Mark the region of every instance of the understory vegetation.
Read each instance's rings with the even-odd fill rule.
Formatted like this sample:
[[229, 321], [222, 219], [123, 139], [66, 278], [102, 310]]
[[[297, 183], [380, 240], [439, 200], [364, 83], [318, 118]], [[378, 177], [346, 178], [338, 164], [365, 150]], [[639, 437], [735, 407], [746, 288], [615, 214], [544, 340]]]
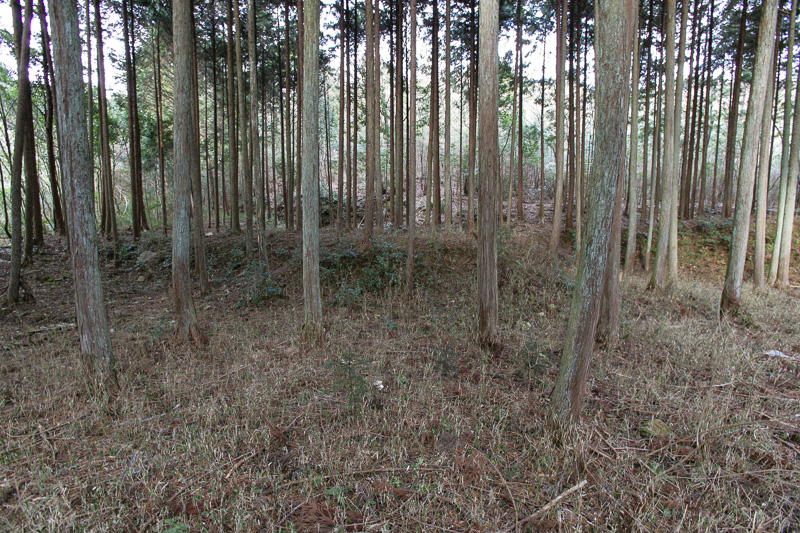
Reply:
[[[800, 528], [800, 294], [796, 288], [755, 292], [747, 286], [741, 314], [719, 321], [718, 306], [726, 243], [715, 236], [730, 232], [695, 223], [682, 229], [681, 263], [687, 275], [668, 292], [646, 292], [643, 272], [623, 280], [620, 345], [599, 347], [594, 356], [581, 423], [566, 436], [552, 431], [547, 419], [548, 397], [557, 373], [573, 285], [574, 257], [562, 255], [553, 266], [544, 250], [548, 233], [535, 228], [504, 231], [499, 240], [501, 344], [487, 352], [476, 344], [476, 243], [467, 235], [421, 234], [418, 239], [416, 291], [410, 304], [402, 284], [405, 236], [382, 234], [366, 252], [359, 236], [322, 231], [321, 254], [325, 335], [320, 345], [303, 346], [300, 235], [287, 232], [269, 234], [269, 270], [242, 254], [243, 238], [223, 234], [208, 238], [210, 294], [195, 297], [200, 321], [211, 342], [202, 350], [173, 337], [170, 241], [151, 232], [123, 247], [118, 264], [104, 258], [103, 279], [120, 379], [119, 395], [101, 399], [86, 393], [75, 326], [70, 266], [62, 242], [50, 237], [23, 277], [34, 299], [0, 311], [0, 530], [51, 531], [408, 531], [679, 530], [788, 531]], [[7, 277], [7, 249], [1, 249], [0, 277]]]

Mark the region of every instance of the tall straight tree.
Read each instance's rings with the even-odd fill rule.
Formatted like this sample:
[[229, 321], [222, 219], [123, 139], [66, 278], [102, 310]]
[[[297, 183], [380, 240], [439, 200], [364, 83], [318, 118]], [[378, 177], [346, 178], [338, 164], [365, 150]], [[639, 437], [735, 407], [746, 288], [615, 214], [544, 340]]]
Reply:
[[346, 155], [344, 152], [346, 144], [345, 137], [345, 122], [343, 114], [345, 99], [345, 33], [344, 0], [339, 0], [339, 48], [340, 52], [339, 87], [339, 121], [338, 148], [337, 197], [336, 218], [337, 230], [342, 231], [344, 227], [343, 219], [344, 181], [344, 172], [345, 168], [344, 164]]
[[[771, 72], [777, 15], [778, 0], [765, 0], [762, 6], [758, 37], [758, 43], [746, 119], [734, 216], [734, 223], [731, 247], [722, 294], [720, 308], [720, 313], [735, 313], [739, 310], [741, 296], [753, 198], [753, 192], [761, 131], [765, 104], [764, 96], [768, 90], [768, 84], [772, 85]], [[765, 165], [769, 152], [769, 146], [762, 146], [762, 165]], [[772, 110], [767, 109], [765, 114], [770, 115]], [[767, 102], [771, 103], [772, 99], [768, 97]]]
[[258, 254], [261, 261], [267, 265], [266, 230], [265, 205], [264, 200], [264, 179], [262, 170], [261, 149], [261, 142], [259, 134], [259, 98], [256, 41], [256, 15], [255, 0], [248, 0], [248, 53], [250, 64], [250, 71], [249, 80], [251, 101], [250, 106], [250, 127], [252, 138], [252, 168], [251, 172], [254, 177], [257, 194], [257, 214], [256, 218]]
[[[410, 156], [407, 163], [409, 175], [408, 200], [408, 248], [406, 270], [406, 289], [408, 300], [412, 299], [414, 290], [415, 260], [416, 199], [417, 188], [416, 183], [416, 134], [416, 104], [417, 66], [416, 49], [417, 27], [416, 21], [417, 11], [417, 0], [411, 0], [409, 15], [410, 22], [409, 27], [409, 105], [408, 118], [409, 128], [412, 133], [408, 138]], [[401, 7], [398, 11], [398, 26], [402, 27], [400, 20], [402, 11]], [[399, 163], [402, 159], [402, 152], [399, 150], [398, 167], [403, 168]], [[402, 115], [401, 110], [403, 106], [398, 106], [398, 116]], [[401, 66], [399, 63], [396, 69], [401, 70]], [[398, 184], [403, 180], [398, 179]], [[401, 57], [399, 51], [397, 57]], [[397, 121], [402, 124], [402, 120]]]
[[729, 113], [723, 184], [723, 217], [727, 218], [731, 216], [732, 210], [734, 175], [734, 165], [738, 120], [740, 94], [742, 80], [743, 58], [745, 42], [748, 0], [742, 0], [742, 4], [737, 49], [734, 64], [734, 76]]
[[167, 217], [166, 194], [165, 165], [164, 140], [163, 131], [163, 94], [161, 72], [161, 50], [160, 27], [159, 26], [153, 39], [154, 56], [155, 66], [155, 86], [154, 90], [158, 138], [158, 168], [161, 187], [161, 200], [162, 224], [163, 234], [167, 235]]
[[317, 184], [319, 179], [319, 112], [319, 0], [303, 0], [304, 21], [305, 25], [303, 43], [304, 52], [303, 69], [303, 123], [302, 164], [303, 194], [302, 198], [303, 238], [304, 338], [315, 341], [322, 335], [322, 313], [319, 270], [319, 201]]
[[366, 61], [365, 94], [368, 104], [366, 108], [366, 136], [365, 157], [366, 177], [364, 235], [364, 243], [367, 247], [371, 244], [374, 222], [375, 201], [374, 194], [374, 189], [376, 166], [376, 161], [374, 154], [376, 147], [375, 137], [373, 129], [375, 117], [373, 111], [373, 95], [377, 90], [375, 82], [375, 69], [374, 40], [373, 36], [374, 28], [373, 20], [374, 14], [372, 0], [366, 0], [365, 4], [366, 18], [366, 49], [365, 53]]
[[52, 197], [53, 221], [55, 231], [62, 235], [66, 235], [66, 227], [64, 222], [56, 168], [55, 139], [54, 125], [56, 97], [54, 93], [54, 79], [52, 60], [50, 52], [50, 39], [47, 27], [47, 21], [43, 0], [38, 0], [38, 13], [40, 21], [42, 44], [43, 75], [45, 88], [45, 130], [47, 145], [48, 173]]
[[[766, 255], [766, 228], [767, 218], [769, 178], [771, 169], [771, 146], [774, 115], [766, 108], [763, 113], [760, 144], [762, 150], [759, 155], [759, 164], [755, 187], [756, 217], [754, 256], [754, 284], [756, 289], [764, 289], [766, 285], [765, 259]], [[770, 102], [775, 98], [777, 65], [780, 51], [778, 46], [774, 46], [769, 76], [770, 82], [768, 86], [765, 101]], [[777, 25], [777, 34], [780, 35], [781, 22], [779, 17]], [[779, 106], [776, 99], [776, 111]]]
[[585, 236], [580, 255], [577, 278], [572, 300], [565, 348], [562, 355], [558, 376], [551, 397], [551, 406], [557, 425], [566, 426], [578, 421], [593, 350], [595, 329], [599, 313], [601, 292], [606, 271], [617, 185], [624, 171], [628, 82], [634, 7], [633, 0], [597, 0], [595, 6], [596, 132], [595, 161], [591, 168], [591, 178]]
[[445, 53], [445, 111], [444, 154], [445, 194], [444, 208], [445, 212], [444, 217], [445, 231], [449, 233], [452, 229], [452, 186], [451, 163], [451, 48], [451, 2], [446, 2]]
[[241, 159], [240, 164], [243, 170], [244, 186], [245, 228], [245, 237], [246, 251], [249, 256], [253, 246], [253, 175], [250, 160], [248, 137], [248, 119], [243, 63], [242, 42], [243, 38], [240, 13], [239, 0], [234, 0], [234, 6], [236, 41], [235, 43], [236, 53], [237, 93], [238, 102], [240, 146], [239, 151]]
[[[397, 229], [403, 224], [403, 178], [404, 174], [403, 155], [403, 73], [403, 4], [402, 0], [397, 0], [395, 12], [396, 34], [395, 57], [394, 69], [395, 73], [395, 83], [393, 87], [396, 99], [395, 104], [395, 173], [394, 177], [395, 185], [395, 219], [394, 224]], [[414, 117], [417, 112], [414, 108]]]
[[[795, 91], [794, 113], [791, 145], [789, 159], [788, 180], [786, 186], [786, 192], [785, 205], [783, 214], [781, 238], [780, 243], [776, 242], [775, 246], [781, 248], [778, 255], [777, 276], [776, 281], [779, 286], [785, 287], [789, 285], [789, 267], [791, 251], [793, 227], [795, 212], [798, 178], [800, 171], [800, 90]], [[800, 81], [797, 86], [800, 87]]]
[[[11, 261], [8, 287], [6, 297], [8, 303], [16, 303], [19, 299], [19, 290], [21, 282], [22, 247], [22, 182], [23, 154], [28, 124], [32, 127], [32, 116], [27, 114], [28, 106], [24, 105], [25, 99], [30, 100], [30, 86], [28, 74], [28, 68], [30, 56], [30, 31], [33, 0], [27, 0], [23, 14], [18, 0], [13, 0], [12, 5], [15, 22], [15, 44], [17, 60], [18, 86], [18, 101], [17, 105], [11, 178], [12, 233]], [[25, 239], [31, 239], [32, 235], [28, 234]]]
[[175, 0], [173, 7], [174, 87], [174, 188], [172, 269], [173, 273], [173, 292], [178, 336], [187, 339], [192, 339], [198, 346], [206, 341], [200, 330], [192, 296], [192, 286], [190, 274], [190, 235], [191, 181], [194, 173], [200, 174], [199, 160], [195, 155], [199, 150], [199, 134], [194, 115], [193, 88], [192, 73], [194, 68], [192, 49], [193, 30], [192, 21], [192, 0]]
[[479, 61], [480, 97], [480, 151], [479, 160], [481, 181], [479, 202], [480, 220], [478, 231], [478, 330], [481, 343], [491, 345], [497, 341], [498, 315], [497, 240], [497, 183], [499, 179], [499, 141], [498, 137], [499, 71], [498, 44], [499, 22], [499, 0], [481, 0], [479, 13], [480, 49]]
[[[26, 77], [27, 88], [25, 89], [23, 98], [18, 98], [18, 105], [24, 105], [26, 116], [23, 129], [25, 136], [23, 155], [25, 176], [25, 200], [24, 204], [25, 218], [25, 236], [22, 264], [29, 264], [33, 258], [33, 244], [43, 245], [43, 226], [39, 179], [38, 178], [35, 135], [33, 121], [32, 95], [29, 78]], [[15, 16], [15, 26], [19, 25], [24, 19], [19, 16]], [[24, 30], [14, 33], [21, 36]], [[17, 44], [15, 48], [19, 50], [22, 44]], [[32, 4], [34, 0], [30, 0], [25, 5]], [[19, 2], [15, 0], [17, 7]], [[20, 9], [15, 9], [18, 13]]]
[[233, 30], [234, 25], [233, 2], [239, 0], [227, 0], [227, 95], [230, 166], [231, 216], [230, 220], [232, 233], [239, 234], [241, 230], [239, 218], [240, 209], [239, 190], [239, 151], [237, 141], [236, 129], [237, 123], [236, 119], [237, 95], [235, 84], [235, 48]]
[[64, 167], [64, 188], [70, 240], [70, 249], [75, 295], [75, 304], [83, 363], [90, 372], [90, 379], [98, 386], [113, 392], [117, 387], [117, 382], [107, 316], [103, 295], [95, 233], [93, 190], [90, 171], [89, 142], [86, 126], [86, 105], [81, 64], [81, 41], [76, 4], [57, 0], [50, 0], [50, 15], [52, 23], [56, 93], [60, 136], [60, 146]]
[[631, 128], [628, 173], [628, 207], [629, 211], [624, 274], [629, 277], [633, 272], [636, 249], [636, 240], [638, 221], [637, 207], [638, 203], [638, 146], [639, 100], [638, 96], [639, 90], [640, 64], [640, 46], [637, 30], [634, 42], [633, 59], [632, 94], [630, 100], [630, 120]]
[[782, 239], [784, 215], [786, 204], [790, 148], [792, 140], [791, 132], [793, 128], [792, 123], [792, 92], [793, 54], [796, 26], [797, 0], [792, 0], [788, 45], [787, 50], [784, 107], [783, 132], [781, 158], [781, 172], [780, 176], [776, 231], [770, 266], [768, 281], [770, 285], [775, 284], [777, 277], [780, 251]]
[[675, 92], [675, 37], [676, 23], [675, 16], [676, 4], [675, 0], [666, 0], [665, 13], [666, 49], [665, 74], [666, 80], [664, 114], [664, 145], [662, 153], [663, 160], [661, 175], [661, 195], [660, 202], [661, 216], [659, 222], [659, 236], [656, 257], [656, 267], [653, 269], [649, 287], [654, 288], [664, 288], [667, 282], [667, 260], [669, 244], [672, 196], [671, 191], [675, 177], [675, 129], [676, 125], [675, 116], [676, 99]]
[[560, 12], [557, 16], [557, 27], [558, 41], [556, 55], [557, 70], [556, 77], [556, 133], [555, 156], [556, 174], [553, 224], [549, 244], [550, 253], [555, 254], [561, 239], [562, 225], [561, 217], [562, 212], [565, 166], [564, 161], [564, 137], [565, 101], [565, 67], [567, 19], [567, 0], [561, 0]]
[[475, 5], [476, 0], [471, 0], [470, 21], [470, 57], [469, 70], [470, 74], [469, 81], [469, 105], [468, 144], [468, 176], [467, 209], [467, 232], [471, 234], [474, 232], [474, 203], [476, 144], [477, 138], [477, 95], [478, 69], [477, 65], [478, 53], [476, 40]]
[[128, 1], [124, 0], [121, 5], [122, 10], [123, 36], [125, 55], [125, 64], [127, 91], [127, 102], [129, 149], [128, 151], [130, 171], [132, 215], [132, 226], [134, 239], [138, 239], [142, 230], [147, 228], [146, 212], [144, 206], [141, 149], [141, 145], [139, 128], [137, 86], [136, 78], [133, 27], [133, 16]]
[[[433, 9], [432, 31], [431, 82], [431, 99], [430, 103], [431, 109], [430, 126], [432, 173], [429, 179], [431, 186], [433, 224], [437, 227], [441, 225], [441, 178], [440, 169], [441, 165], [440, 158], [439, 89], [439, 16], [438, 6], [434, 4]], [[430, 206], [426, 205], [426, 212], [430, 211]]]
[[100, 0], [93, 0], [95, 23], [95, 32], [97, 52], [98, 100], [100, 119], [101, 171], [101, 227], [106, 237], [112, 236], [114, 243], [115, 257], [119, 242], [118, 234], [111, 161], [108, 102], [106, 91], [104, 54], [102, 31], [102, 19], [100, 13]]

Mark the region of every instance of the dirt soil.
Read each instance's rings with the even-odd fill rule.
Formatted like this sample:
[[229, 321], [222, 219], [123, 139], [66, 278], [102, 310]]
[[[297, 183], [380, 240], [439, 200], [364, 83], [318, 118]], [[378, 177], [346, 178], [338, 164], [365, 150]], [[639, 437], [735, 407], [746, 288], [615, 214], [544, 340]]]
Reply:
[[[794, 531], [800, 529], [800, 296], [796, 287], [756, 292], [746, 284], [742, 312], [732, 320], [717, 318], [725, 247], [722, 228], [686, 226], [681, 234], [681, 278], [669, 292], [648, 292], [642, 271], [622, 283], [621, 342], [596, 348], [581, 424], [567, 435], [551, 430], [546, 411], [563, 344], [574, 277], [574, 257], [567, 246], [554, 263], [545, 254], [546, 229], [533, 226], [501, 231], [499, 242], [502, 345], [488, 352], [475, 343], [475, 242], [469, 235], [419, 234], [417, 286], [410, 304], [404, 292], [405, 234], [378, 235], [373, 248], [365, 251], [358, 235], [323, 231], [321, 251], [325, 334], [320, 346], [301, 344], [302, 301], [300, 235], [282, 231], [269, 234], [269, 269], [245, 256], [243, 238], [223, 233], [207, 237], [211, 292], [194, 294], [201, 327], [211, 341], [200, 349], [173, 336], [170, 239], [149, 231], [138, 244], [126, 237], [115, 265], [108, 242], [101, 246], [103, 277], [121, 390], [114, 398], [89, 394], [80, 363], [69, 263], [63, 243], [51, 236], [24, 271], [28, 300], [0, 308], [0, 531], [452, 531], [673, 530]], [[9, 249], [0, 247], [0, 286], [7, 285]], [[793, 257], [792, 283], [797, 285], [800, 257]]]

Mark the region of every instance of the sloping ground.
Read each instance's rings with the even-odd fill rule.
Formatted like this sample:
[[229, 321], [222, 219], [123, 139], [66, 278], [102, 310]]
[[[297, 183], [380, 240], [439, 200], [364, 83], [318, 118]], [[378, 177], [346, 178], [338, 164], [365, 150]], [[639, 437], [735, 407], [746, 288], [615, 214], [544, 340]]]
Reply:
[[[0, 311], [0, 436], [0, 530], [247, 531], [468, 531], [589, 529], [666, 531], [707, 529], [785, 531], [800, 528], [800, 311], [797, 293], [771, 290], [756, 295], [746, 286], [743, 314], [733, 322], [717, 320], [720, 284], [691, 274], [668, 294], [645, 292], [643, 276], [624, 281], [621, 346], [596, 350], [582, 423], [575, 434], [559, 437], [548, 429], [546, 410], [563, 343], [572, 279], [567, 256], [558, 267], [546, 262], [542, 237], [530, 229], [500, 235], [502, 348], [488, 354], [475, 346], [475, 245], [469, 237], [419, 236], [418, 286], [411, 306], [398, 285], [405, 260], [404, 236], [384, 236], [366, 253], [355, 238], [323, 234], [322, 272], [326, 336], [320, 347], [299, 344], [302, 315], [299, 236], [281, 233], [270, 235], [270, 273], [246, 260], [240, 238], [221, 235], [209, 239], [212, 294], [194, 296], [202, 326], [211, 342], [201, 351], [173, 339], [168, 241], [151, 233], [139, 247], [124, 246], [120, 265], [104, 265], [104, 278], [122, 387], [119, 397], [101, 401], [86, 396], [78, 360], [68, 260], [57, 242], [40, 251], [25, 278], [37, 300]], [[145, 249], [155, 253], [143, 265], [137, 260]]]

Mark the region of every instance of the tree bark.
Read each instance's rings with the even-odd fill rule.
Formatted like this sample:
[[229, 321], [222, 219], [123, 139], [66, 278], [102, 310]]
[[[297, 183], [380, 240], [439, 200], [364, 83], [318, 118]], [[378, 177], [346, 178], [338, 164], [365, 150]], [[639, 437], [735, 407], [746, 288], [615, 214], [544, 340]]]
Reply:
[[783, 240], [783, 223], [785, 219], [787, 188], [789, 177], [789, 159], [791, 142], [793, 138], [790, 133], [793, 129], [792, 120], [792, 101], [791, 97], [793, 81], [792, 77], [794, 70], [793, 53], [795, 38], [796, 24], [797, 0], [793, 0], [790, 18], [789, 36], [787, 49], [785, 90], [784, 103], [784, 115], [782, 135], [781, 170], [776, 221], [776, 231], [772, 253], [768, 282], [771, 286], [776, 283], [780, 258], [781, 244]]
[[452, 186], [451, 163], [451, 53], [451, 3], [446, 1], [445, 42], [445, 99], [444, 166], [445, 195], [444, 208], [444, 218], [445, 232], [450, 233], [452, 230]]
[[373, 19], [374, 13], [372, 0], [366, 0], [365, 5], [366, 31], [366, 48], [365, 52], [366, 60], [365, 95], [368, 104], [366, 108], [366, 129], [365, 164], [366, 168], [365, 183], [366, 187], [365, 198], [364, 246], [371, 246], [375, 215], [375, 195], [374, 186], [375, 182], [376, 162], [374, 155], [376, 148], [374, 124], [375, 118], [372, 107], [374, 103], [374, 94], [377, 90], [375, 83], [374, 28]]
[[43, 0], [38, 0], [38, 13], [40, 21], [42, 44], [43, 74], [45, 89], [45, 128], [47, 148], [48, 171], [52, 200], [54, 230], [61, 235], [66, 235], [67, 231], [62, 211], [61, 198], [58, 181], [56, 160], [54, 126], [56, 96], [52, 60], [50, 52], [50, 38], [48, 32], [46, 15]]
[[257, 212], [256, 216], [257, 236], [257, 244], [259, 259], [268, 269], [267, 247], [266, 238], [265, 193], [261, 154], [261, 141], [259, 133], [259, 95], [256, 44], [256, 13], [255, 0], [248, 0], [248, 50], [250, 70], [249, 74], [250, 96], [250, 129], [252, 133], [253, 148], [252, 153], [252, 168], [251, 173], [255, 178], [255, 185], [257, 192]]
[[562, 0], [560, 11], [557, 15], [558, 21], [558, 42], [556, 56], [556, 66], [557, 70], [556, 79], [556, 141], [554, 150], [555, 154], [556, 175], [553, 224], [548, 249], [553, 256], [557, 251], [561, 239], [562, 227], [562, 212], [564, 181], [565, 170], [564, 165], [564, 152], [565, 78], [566, 29], [567, 17], [567, 0]]
[[599, 312], [601, 292], [606, 271], [617, 185], [624, 171], [625, 137], [628, 86], [619, 80], [629, 80], [630, 36], [634, 9], [632, 0], [598, 0], [595, 7], [596, 91], [597, 134], [596, 160], [592, 167], [589, 208], [586, 223], [586, 237], [583, 243], [578, 268], [578, 275], [572, 301], [565, 349], [562, 356], [559, 372], [551, 397], [551, 405], [556, 423], [562, 427], [578, 422], [594, 343], [594, 334]]
[[635, 262], [638, 222], [637, 208], [638, 204], [638, 149], [639, 97], [640, 65], [640, 46], [637, 30], [633, 47], [633, 64], [632, 89], [630, 112], [630, 129], [631, 133], [628, 172], [628, 223], [624, 274], [629, 277], [633, 272]]
[[190, 272], [190, 235], [191, 183], [193, 174], [200, 174], [199, 161], [194, 155], [199, 149], [199, 137], [194, 114], [192, 71], [194, 67], [193, 63], [192, 42], [193, 36], [191, 0], [176, 0], [173, 4], [173, 35], [174, 57], [174, 152], [175, 156], [174, 173], [173, 248], [172, 254], [173, 272], [173, 293], [176, 316], [177, 335], [185, 339], [191, 339], [197, 344], [203, 344], [206, 339], [200, 330], [192, 296], [192, 286]]
[[475, 168], [477, 133], [477, 103], [478, 93], [477, 89], [478, 77], [478, 53], [475, 34], [477, 25], [475, 19], [475, 6], [476, 0], [471, 0], [470, 23], [470, 67], [469, 94], [468, 169], [467, 232], [473, 234], [475, 230], [474, 220], [475, 216], [474, 209]]
[[[764, 289], [766, 285], [765, 267], [766, 245], [766, 228], [768, 191], [771, 166], [771, 147], [773, 123], [773, 115], [770, 109], [765, 108], [762, 120], [759, 161], [759, 165], [755, 190], [756, 194], [756, 219], [754, 261], [754, 284], [756, 289]], [[775, 95], [776, 76], [779, 53], [779, 46], [775, 44], [769, 77], [766, 102], [772, 102]], [[778, 19], [778, 28], [777, 32], [780, 36], [780, 19]]]
[[237, 138], [237, 122], [236, 118], [237, 100], [237, 94], [235, 80], [237, 70], [235, 66], [235, 48], [233, 31], [234, 21], [233, 3], [239, 0], [227, 0], [227, 101], [228, 113], [229, 147], [230, 168], [229, 172], [230, 180], [231, 205], [230, 214], [231, 231], [235, 236], [241, 232], [239, 216], [240, 212], [239, 183], [239, 150]]
[[748, 0], [742, 0], [742, 5], [738, 40], [731, 101], [729, 113], [723, 184], [723, 218], [729, 218], [732, 213], [732, 208], [734, 176], [734, 162], [735, 156], [739, 106], [742, 76], [743, 58], [745, 40]]
[[649, 288], [664, 288], [667, 283], [667, 260], [669, 249], [671, 218], [672, 190], [675, 179], [675, 136], [676, 120], [675, 59], [675, 33], [676, 29], [675, 10], [675, 0], [667, 0], [665, 8], [666, 48], [666, 59], [665, 74], [666, 80], [664, 114], [664, 147], [662, 153], [661, 189], [658, 245], [656, 253], [656, 267], [653, 271], [649, 284]]
[[76, 5], [69, 2], [50, 0], [50, 16], [52, 22], [56, 93], [60, 130], [63, 134], [59, 141], [65, 167], [64, 184], [70, 241], [71, 262], [74, 284], [76, 313], [83, 361], [95, 386], [112, 393], [118, 388], [106, 310], [103, 296], [95, 232], [93, 192], [90, 173], [89, 142], [86, 126], [86, 105], [81, 66], [81, 42]]
[[404, 188], [403, 181], [404, 174], [403, 153], [403, 41], [403, 13], [402, 8], [403, 4], [402, 0], [397, 0], [395, 17], [396, 21], [395, 72], [396, 77], [394, 87], [396, 100], [395, 105], [395, 137], [394, 141], [395, 147], [395, 173], [394, 177], [395, 183], [395, 209], [395, 228], [400, 228], [404, 223], [403, 192]]
[[[18, 0], [13, 0], [12, 5], [13, 15], [15, 23], [14, 32], [17, 61], [18, 91], [18, 99], [16, 115], [13, 156], [11, 174], [11, 194], [12, 232], [11, 261], [9, 277], [9, 283], [6, 295], [7, 303], [12, 304], [19, 300], [19, 290], [21, 283], [22, 246], [22, 186], [23, 154], [27, 129], [30, 122], [32, 128], [32, 117], [26, 114], [27, 107], [24, 103], [26, 98], [30, 101], [30, 85], [28, 75], [28, 68], [30, 56], [30, 31], [33, 0], [27, 0], [23, 14]], [[26, 240], [30, 240], [32, 235], [26, 234]]]
[[479, 160], [481, 181], [479, 202], [480, 220], [478, 232], [478, 330], [480, 342], [485, 345], [495, 345], [498, 340], [498, 289], [497, 266], [497, 182], [499, 178], [499, 151], [498, 116], [499, 86], [498, 75], [499, 67], [498, 52], [499, 6], [498, 0], [482, 0], [480, 4], [479, 78], [481, 82], [480, 93], [480, 155]]
[[236, 54], [237, 89], [240, 143], [239, 152], [241, 158], [240, 165], [243, 170], [244, 186], [243, 196], [245, 212], [245, 242], [247, 256], [251, 254], [254, 239], [253, 230], [253, 175], [250, 160], [248, 137], [248, 120], [243, 63], [242, 34], [239, 0], [234, 0], [234, 9], [236, 40], [235, 44]]
[[[772, 103], [768, 85], [772, 87], [771, 67], [773, 56], [776, 20], [778, 4], [777, 0], [765, 0], [762, 8], [758, 36], [758, 42], [745, 127], [734, 217], [733, 235], [720, 306], [720, 314], [735, 314], [739, 309], [741, 296], [753, 198], [753, 190], [761, 131], [764, 126], [763, 115], [771, 116], [770, 108], [764, 112], [765, 102], [764, 94], [768, 95], [766, 101]], [[768, 157], [769, 151], [767, 147], [762, 147], [764, 158]]]
[[[410, 24], [409, 33], [409, 54], [410, 58], [409, 73], [409, 106], [408, 119], [409, 127], [412, 133], [408, 138], [409, 151], [411, 155], [408, 159], [409, 183], [408, 191], [409, 195], [408, 210], [408, 244], [406, 270], [406, 293], [408, 300], [412, 300], [414, 292], [415, 261], [416, 197], [416, 150], [416, 110], [417, 100], [416, 96], [417, 74], [416, 42], [417, 38], [417, 0], [411, 0], [409, 16]], [[402, 26], [400, 21], [402, 10], [398, 10], [398, 27]], [[398, 163], [403, 159], [400, 156]], [[402, 164], [397, 166], [402, 169]], [[398, 51], [402, 47], [398, 45]], [[397, 57], [401, 57], [399, 51]], [[398, 66], [398, 71], [402, 70]]]
[[158, 146], [158, 168], [161, 187], [161, 203], [163, 234], [167, 235], [167, 215], [166, 196], [165, 161], [163, 131], [163, 96], [161, 72], [161, 57], [160, 50], [161, 46], [160, 31], [159, 25], [153, 42], [155, 66], [155, 101], [157, 124]]
[[319, 203], [317, 183], [319, 176], [318, 126], [319, 118], [319, 0], [303, 0], [304, 21], [305, 25], [303, 43], [304, 52], [303, 67], [303, 123], [302, 164], [301, 174], [303, 181], [302, 211], [303, 223], [303, 265], [304, 317], [303, 334], [306, 339], [314, 341], [318, 340], [322, 333], [322, 312], [319, 270]]

